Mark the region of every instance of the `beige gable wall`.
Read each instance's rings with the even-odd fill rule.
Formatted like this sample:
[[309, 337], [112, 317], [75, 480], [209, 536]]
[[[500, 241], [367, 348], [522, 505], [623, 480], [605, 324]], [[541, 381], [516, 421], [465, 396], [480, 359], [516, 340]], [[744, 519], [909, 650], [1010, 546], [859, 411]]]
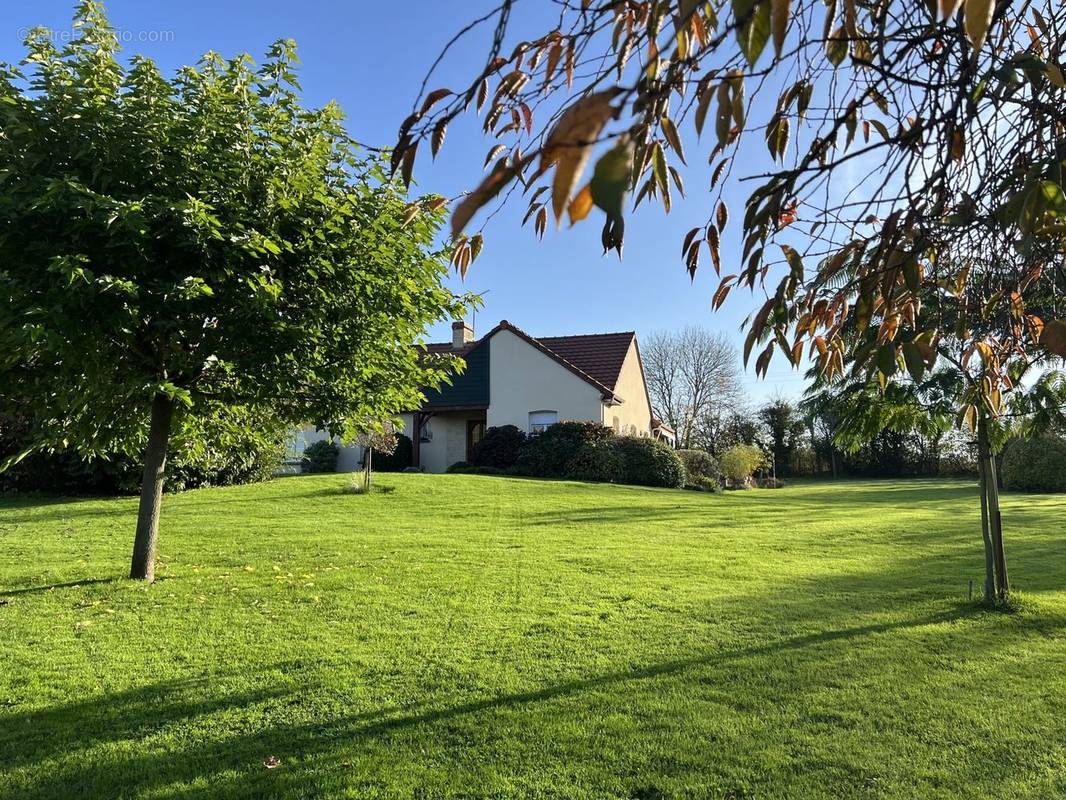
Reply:
[[636, 435], [650, 435], [651, 410], [648, 400], [645, 382], [635, 338], [630, 346], [621, 370], [615, 392], [624, 402], [620, 405], [604, 408], [604, 423], [610, 427], [615, 427], [615, 418], [617, 418], [619, 432], [625, 434], [632, 433], [635, 428]]
[[487, 426], [492, 427], [512, 425], [528, 432], [530, 412], [552, 410], [557, 412], [559, 420], [576, 420], [604, 422], [604, 413], [601, 392], [550, 357], [509, 330], [504, 329], [496, 333], [490, 341], [490, 404], [487, 414]]

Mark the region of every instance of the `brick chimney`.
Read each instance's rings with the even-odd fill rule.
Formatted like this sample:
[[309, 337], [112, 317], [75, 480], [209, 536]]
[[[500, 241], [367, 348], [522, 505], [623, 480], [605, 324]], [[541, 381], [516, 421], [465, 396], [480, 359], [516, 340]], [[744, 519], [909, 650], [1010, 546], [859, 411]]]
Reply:
[[464, 348], [474, 340], [474, 331], [472, 327], [463, 320], [453, 322], [452, 327], [452, 349], [459, 350]]

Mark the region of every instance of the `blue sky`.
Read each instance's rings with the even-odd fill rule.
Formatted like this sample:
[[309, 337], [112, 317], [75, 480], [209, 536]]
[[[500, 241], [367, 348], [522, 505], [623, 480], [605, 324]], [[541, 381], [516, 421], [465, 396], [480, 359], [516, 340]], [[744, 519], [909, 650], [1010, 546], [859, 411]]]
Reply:
[[[109, 0], [109, 15], [124, 42], [124, 56], [142, 53], [155, 59], [167, 73], [211, 49], [228, 56], [247, 51], [258, 59], [275, 38], [295, 38], [302, 59], [301, 80], [308, 105], [336, 99], [347, 114], [349, 130], [358, 140], [377, 145], [392, 144], [399, 123], [410, 111], [423, 76], [443, 45], [465, 23], [491, 6], [486, 0], [409, 0], [405, 3], [350, 0], [186, 0], [179, 3]], [[486, 230], [486, 246], [464, 283], [453, 277], [454, 288], [486, 293], [475, 326], [482, 333], [504, 317], [534, 335], [636, 330], [639, 336], [696, 323], [724, 333], [740, 346], [742, 320], [761, 300], [744, 291], [733, 294], [721, 311], [712, 314], [709, 301], [719, 282], [708, 262], [691, 282], [678, 255], [685, 231], [707, 219], [709, 173], [692, 135], [689, 159], [702, 167], [685, 172], [689, 198], [676, 201], [670, 216], [647, 204], [627, 219], [625, 258], [600, 255], [600, 219], [591, 218], [573, 229], [551, 230], [540, 243], [520, 223], [526, 203], [519, 201], [494, 218]], [[485, 154], [491, 145], [472, 116], [467, 124], [453, 124], [438, 162], [421, 155], [415, 173], [419, 191], [453, 196], [478, 184]], [[0, 41], [0, 60], [17, 61], [22, 55], [21, 41], [29, 27], [42, 24], [62, 34], [69, 31], [74, 0], [39, 0], [7, 5]], [[797, 397], [805, 381], [781, 359], [775, 358], [767, 380], [756, 380], [750, 369], [744, 375], [753, 404], [777, 392]], [[475, 38], [441, 67], [428, 88], [465, 84], [484, 55], [484, 38]], [[520, 0], [512, 24], [530, 36], [550, 30], [548, 0]], [[724, 272], [739, 256], [737, 243], [727, 236], [723, 244]], [[727, 198], [735, 216], [742, 207], [744, 195], [736, 190]], [[446, 324], [430, 332], [433, 339], [449, 338]]]

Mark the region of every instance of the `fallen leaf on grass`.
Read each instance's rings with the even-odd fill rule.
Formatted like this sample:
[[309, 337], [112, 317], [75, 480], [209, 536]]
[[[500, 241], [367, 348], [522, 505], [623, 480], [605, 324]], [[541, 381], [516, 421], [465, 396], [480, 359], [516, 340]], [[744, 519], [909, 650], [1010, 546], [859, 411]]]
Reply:
[[271, 755], [264, 759], [263, 764], [267, 769], [272, 769], [277, 768], [280, 764], [280, 760], [275, 756]]

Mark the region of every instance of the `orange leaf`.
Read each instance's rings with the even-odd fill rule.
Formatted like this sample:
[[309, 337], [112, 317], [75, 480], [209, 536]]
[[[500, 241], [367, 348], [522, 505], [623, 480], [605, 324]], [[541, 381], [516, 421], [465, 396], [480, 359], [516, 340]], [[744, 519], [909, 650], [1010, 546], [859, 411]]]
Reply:
[[593, 201], [591, 189], [591, 184], [586, 184], [573, 199], [568, 206], [568, 212], [571, 226], [583, 220], [587, 217], [593, 205]]

